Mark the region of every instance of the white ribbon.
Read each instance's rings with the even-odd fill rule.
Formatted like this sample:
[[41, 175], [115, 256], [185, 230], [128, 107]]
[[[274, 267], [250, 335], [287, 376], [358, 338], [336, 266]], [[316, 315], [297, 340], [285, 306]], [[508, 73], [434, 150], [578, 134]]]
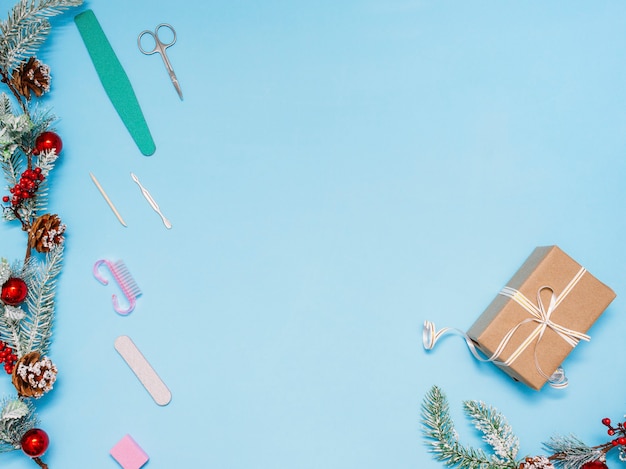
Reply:
[[[560, 294], [556, 296], [552, 287], [543, 286], [538, 289], [536, 304], [532, 302], [523, 294], [517, 290], [507, 286], [502, 289], [499, 294], [510, 298], [518, 304], [532, 316], [522, 321], [508, 331], [490, 357], [480, 355], [474, 343], [465, 332], [458, 329], [444, 328], [436, 332], [434, 324], [429, 321], [425, 321], [423, 329], [423, 345], [427, 350], [431, 350], [442, 336], [450, 332], [458, 333], [464, 337], [470, 351], [478, 360], [485, 362], [492, 362], [499, 365], [510, 367], [515, 360], [534, 342], [534, 357], [536, 369], [553, 387], [562, 388], [567, 386], [567, 379], [562, 368], [558, 367], [551, 377], [545, 374], [539, 365], [537, 351], [537, 345], [542, 339], [546, 329], [549, 328], [556, 333], [573, 348], [582, 340], [589, 341], [590, 337], [585, 334], [565, 327], [552, 321], [551, 317], [555, 310], [573, 289], [587, 271], [582, 267]], [[531, 322], [538, 324], [532, 332], [505, 361], [498, 360], [498, 358], [520, 327]], [[550, 291], [550, 302], [546, 309], [541, 295], [543, 291]]]

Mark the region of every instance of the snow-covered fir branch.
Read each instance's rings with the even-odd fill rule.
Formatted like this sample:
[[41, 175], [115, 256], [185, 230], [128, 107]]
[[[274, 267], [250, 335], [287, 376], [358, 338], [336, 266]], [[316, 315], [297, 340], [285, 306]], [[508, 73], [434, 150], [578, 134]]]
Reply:
[[14, 397], [5, 397], [0, 402], [0, 453], [14, 450], [20, 448], [20, 441], [25, 432], [33, 428], [39, 423], [32, 402], [18, 399]]
[[543, 444], [547, 450], [555, 455], [554, 461], [554, 465], [563, 469], [579, 469], [583, 464], [601, 459], [605, 453], [601, 447], [591, 447], [584, 443], [577, 437], [573, 435], [569, 435], [563, 436], [559, 435], [555, 435], [547, 442]]
[[26, 316], [20, 323], [20, 341], [21, 349], [27, 353], [34, 350], [39, 351], [43, 356], [47, 353], [50, 345], [55, 307], [55, 293], [57, 278], [61, 272], [64, 246], [61, 244], [46, 254], [45, 260], [30, 279], [27, 301], [28, 309]]
[[497, 458], [503, 463], [515, 462], [519, 448], [519, 440], [514, 434], [512, 429], [503, 415], [494, 408], [480, 401], [464, 401], [464, 408], [467, 414], [472, 418], [472, 422], [477, 429], [483, 434], [483, 439], [494, 451]]
[[[434, 385], [425, 396], [422, 406], [422, 430], [428, 441], [429, 450], [433, 453], [436, 458], [448, 466], [463, 469], [517, 469], [520, 463], [513, 458], [507, 458], [496, 454], [489, 456], [481, 449], [465, 446], [460, 443], [450, 414], [448, 401], [442, 390]], [[508, 425], [503, 426], [501, 422], [502, 418], [498, 413], [489, 413], [489, 418], [494, 418], [498, 421], [489, 424], [482, 422], [483, 417], [478, 417], [481, 427], [490, 428], [502, 428], [502, 432], [495, 438], [501, 443], [518, 441], [507, 432]], [[503, 447], [502, 454], [506, 454], [517, 451], [509, 447], [507, 452]], [[470, 405], [471, 409], [479, 408], [479, 405]], [[488, 414], [477, 412], [483, 416]]]
[[12, 9], [7, 20], [0, 22], [0, 67], [7, 76], [22, 60], [36, 52], [48, 36], [51, 28], [48, 18], [58, 15], [68, 8], [82, 4], [82, 0], [20, 0]]

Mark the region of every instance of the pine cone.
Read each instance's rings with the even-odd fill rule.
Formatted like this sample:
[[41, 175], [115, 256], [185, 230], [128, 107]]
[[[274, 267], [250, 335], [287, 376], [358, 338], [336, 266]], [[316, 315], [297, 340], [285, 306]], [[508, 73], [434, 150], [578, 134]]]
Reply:
[[541, 456], [531, 458], [529, 457], [525, 458], [525, 461], [520, 464], [519, 469], [554, 469], [553, 465], [547, 457]]
[[49, 67], [38, 61], [35, 57], [31, 57], [28, 61], [24, 62], [14, 70], [11, 79], [11, 83], [16, 90], [28, 100], [31, 100], [31, 92], [39, 97], [50, 90], [50, 80]]
[[62, 223], [60, 218], [55, 214], [44, 214], [37, 218], [33, 223], [29, 231], [28, 242], [30, 247], [41, 253], [48, 252], [57, 246], [63, 244], [65, 239], [63, 235], [66, 229], [66, 225]]
[[41, 357], [39, 352], [34, 351], [24, 355], [16, 362], [12, 375], [12, 381], [20, 397], [30, 397], [39, 398], [45, 393], [51, 390], [56, 379], [57, 373], [57, 368], [48, 357]]

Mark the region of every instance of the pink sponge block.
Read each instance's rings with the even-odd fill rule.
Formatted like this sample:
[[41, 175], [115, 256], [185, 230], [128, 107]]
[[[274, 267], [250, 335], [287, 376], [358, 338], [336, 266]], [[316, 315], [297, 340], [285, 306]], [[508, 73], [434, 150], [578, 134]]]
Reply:
[[133, 439], [130, 435], [126, 434], [111, 450], [110, 453], [113, 458], [120, 464], [123, 469], [140, 469], [149, 459], [148, 455], [143, 450]]

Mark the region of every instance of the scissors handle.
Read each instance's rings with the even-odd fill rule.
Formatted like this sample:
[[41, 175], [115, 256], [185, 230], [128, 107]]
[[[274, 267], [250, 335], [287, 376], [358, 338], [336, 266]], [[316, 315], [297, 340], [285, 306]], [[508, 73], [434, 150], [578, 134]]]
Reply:
[[[158, 52], [164, 55], [165, 53], [165, 49], [175, 44], [177, 38], [175, 29], [171, 25], [167, 23], [161, 23], [155, 28], [154, 32], [147, 30], [142, 31], [139, 35], [137, 40], [138, 44], [138, 47], [142, 53], [148, 55], [153, 54]], [[155, 43], [153, 50], [145, 50], [142, 44], [142, 39], [146, 34], [152, 37]], [[159, 36], [159, 30], [164, 27], [170, 30], [173, 36], [170, 42], [163, 42]]]

